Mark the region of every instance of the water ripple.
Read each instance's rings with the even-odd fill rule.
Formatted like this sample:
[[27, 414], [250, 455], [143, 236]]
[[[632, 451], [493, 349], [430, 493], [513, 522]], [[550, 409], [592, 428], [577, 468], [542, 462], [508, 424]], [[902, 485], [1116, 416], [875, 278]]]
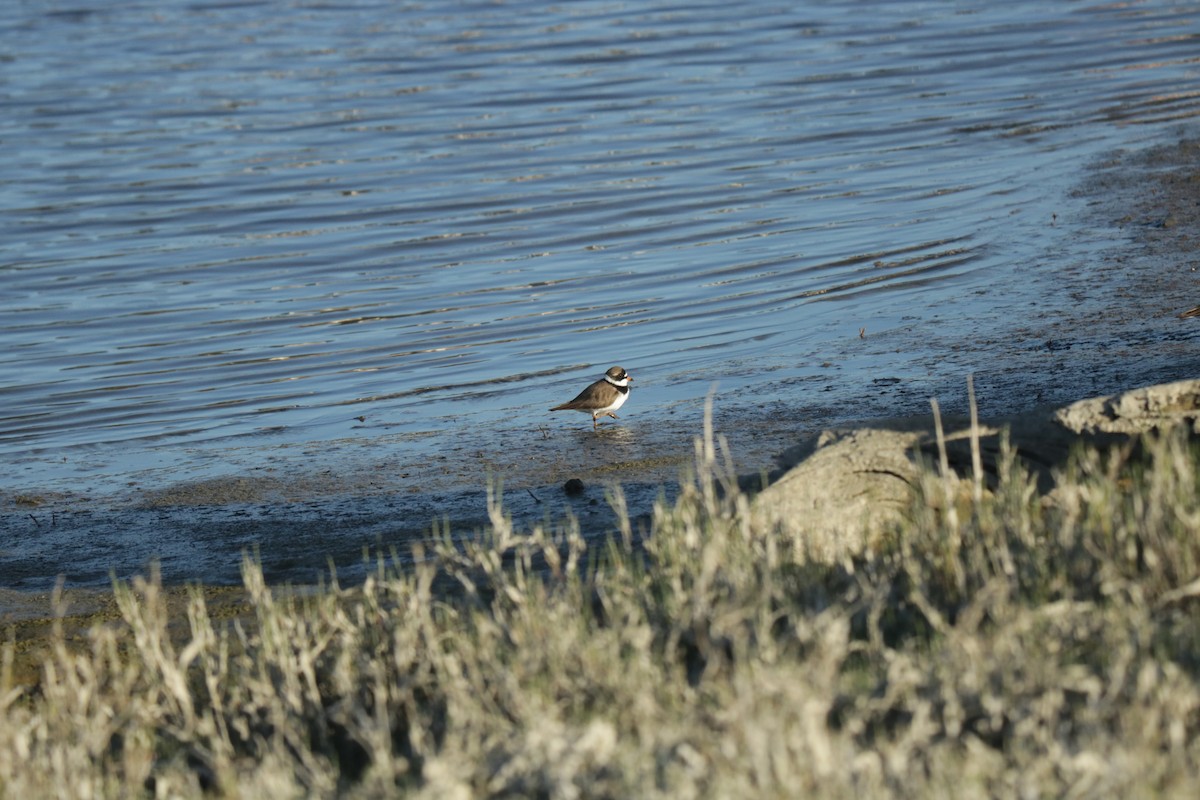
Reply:
[[1200, 113], [1196, 10], [1170, 3], [917, 5], [905, 2], [771, 4], [474, 4], [450, 12], [420, 5], [197, 4], [181, 1], [62, 12], [23, 2], [0, 25], [6, 168], [0, 179], [0, 338], [0, 451], [45, 481], [70, 449], [171, 442], [190, 445], [242, 436], [316, 436], [306, 420], [349, 406], [429, 430], [447, 424], [489, 424], [523, 405], [541, 407], [549, 383], [578, 379], [617, 359], [661, 374], [657, 402], [664, 407], [702, 391], [685, 374], [764, 374], [830, 347], [848, 332], [934, 318], [948, 304], [969, 317], [975, 297], [1002, 290], [1017, 305], [1028, 283], [1012, 276], [1058, 242], [1051, 218], [1087, 158]]

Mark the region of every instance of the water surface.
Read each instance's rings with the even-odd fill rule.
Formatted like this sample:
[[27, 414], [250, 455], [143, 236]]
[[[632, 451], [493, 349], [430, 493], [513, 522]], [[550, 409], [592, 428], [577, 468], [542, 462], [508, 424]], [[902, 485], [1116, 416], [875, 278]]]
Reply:
[[[908, 389], [886, 403], [900, 413], [975, 371], [985, 403], [993, 361], [986, 346], [955, 354], [951, 342], [1009, 338], [1025, 320], [1069, 301], [1057, 292], [1063, 270], [1088, 264], [1119, 235], [1086, 223], [1071, 193], [1086, 166], [1112, 149], [1158, 142], [1200, 114], [1200, 7], [1190, 3], [658, 2], [487, 3], [257, 2], [49, 3], [24, 0], [0, 19], [0, 297], [0, 491], [119, 491], [260, 468], [286, 459], [296, 471], [427, 462], [457, 441], [487, 452], [513, 430], [544, 437], [588, 422], [545, 412], [617, 363], [637, 378], [621, 424], [664, 425], [679, 408], [693, 408], [718, 380], [718, 402], [801, 407], [819, 401], [852, 417], [881, 410], [863, 397], [884, 375]], [[1117, 365], [1090, 389], [1119, 383]]]

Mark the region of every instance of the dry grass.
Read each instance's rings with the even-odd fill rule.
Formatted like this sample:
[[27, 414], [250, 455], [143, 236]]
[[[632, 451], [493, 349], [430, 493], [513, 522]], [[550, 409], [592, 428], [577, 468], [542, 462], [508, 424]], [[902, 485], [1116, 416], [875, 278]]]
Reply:
[[930, 470], [907, 524], [851, 564], [805, 562], [802, 546], [750, 525], [746, 499], [719, 464], [711, 436], [698, 446], [698, 477], [673, 507], [658, 508], [650, 536], [635, 537], [616, 495], [614, 537], [591, 550], [573, 528], [516, 532], [496, 507], [491, 530], [467, 541], [442, 534], [412, 559], [381, 564], [364, 585], [299, 596], [272, 590], [252, 560], [243, 569], [252, 615], [241, 623], [216, 625], [195, 591], [182, 630], [173, 629], [154, 580], [115, 587], [124, 624], [94, 629], [83, 653], [56, 641], [37, 688], [14, 686], [9, 670], [0, 665], [0, 795], [7, 797], [207, 796], [220, 797], [742, 797], [1200, 797], [1200, 508], [1196, 451], [1182, 432], [1147, 440], [1139, 455], [1080, 453], [1050, 503], [1011, 462], [987, 494]]

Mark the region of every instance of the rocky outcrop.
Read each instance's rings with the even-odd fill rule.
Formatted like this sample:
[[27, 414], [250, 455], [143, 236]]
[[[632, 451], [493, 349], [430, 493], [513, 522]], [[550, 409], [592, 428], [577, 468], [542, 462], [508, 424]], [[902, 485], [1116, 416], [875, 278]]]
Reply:
[[[758, 521], [785, 531], [792, 541], [804, 542], [808, 556], [820, 560], [837, 559], [858, 551], [900, 517], [908, 507], [924, 464], [938, 464], [940, 456], [933, 416], [874, 421], [856, 427], [816, 433], [780, 455], [780, 466], [770, 477], [769, 486], [756, 495], [751, 507]], [[1020, 462], [1036, 478], [1040, 491], [1049, 492], [1073, 448], [1082, 443], [1104, 448], [1128, 442], [1133, 435], [1186, 422], [1195, 428], [1200, 412], [1200, 380], [1189, 380], [1134, 390], [1114, 396], [1084, 400], [1060, 409], [1045, 408], [979, 423], [977, 438], [985, 485], [994, 483], [1002, 451], [1002, 441], [1006, 436]], [[956, 475], [966, 480], [974, 476], [970, 421], [957, 416], [942, 419], [947, 464]]]
[[1056, 412], [1055, 420], [1069, 430], [1081, 433], [1107, 432], [1111, 433], [1134, 434], [1172, 426], [1184, 420], [1194, 425], [1200, 413], [1200, 380], [1188, 380], [1133, 390], [1116, 395], [1079, 401]]

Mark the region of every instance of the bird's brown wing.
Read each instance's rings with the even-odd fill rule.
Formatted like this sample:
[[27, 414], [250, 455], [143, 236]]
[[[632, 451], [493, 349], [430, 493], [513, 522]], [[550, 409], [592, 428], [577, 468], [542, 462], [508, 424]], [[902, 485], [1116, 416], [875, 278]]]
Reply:
[[593, 394], [597, 387], [605, 382], [601, 380], [595, 382], [589, 386], [570, 401], [550, 409], [551, 411], [564, 410], [578, 410], [581, 406], [586, 409], [585, 401]]

